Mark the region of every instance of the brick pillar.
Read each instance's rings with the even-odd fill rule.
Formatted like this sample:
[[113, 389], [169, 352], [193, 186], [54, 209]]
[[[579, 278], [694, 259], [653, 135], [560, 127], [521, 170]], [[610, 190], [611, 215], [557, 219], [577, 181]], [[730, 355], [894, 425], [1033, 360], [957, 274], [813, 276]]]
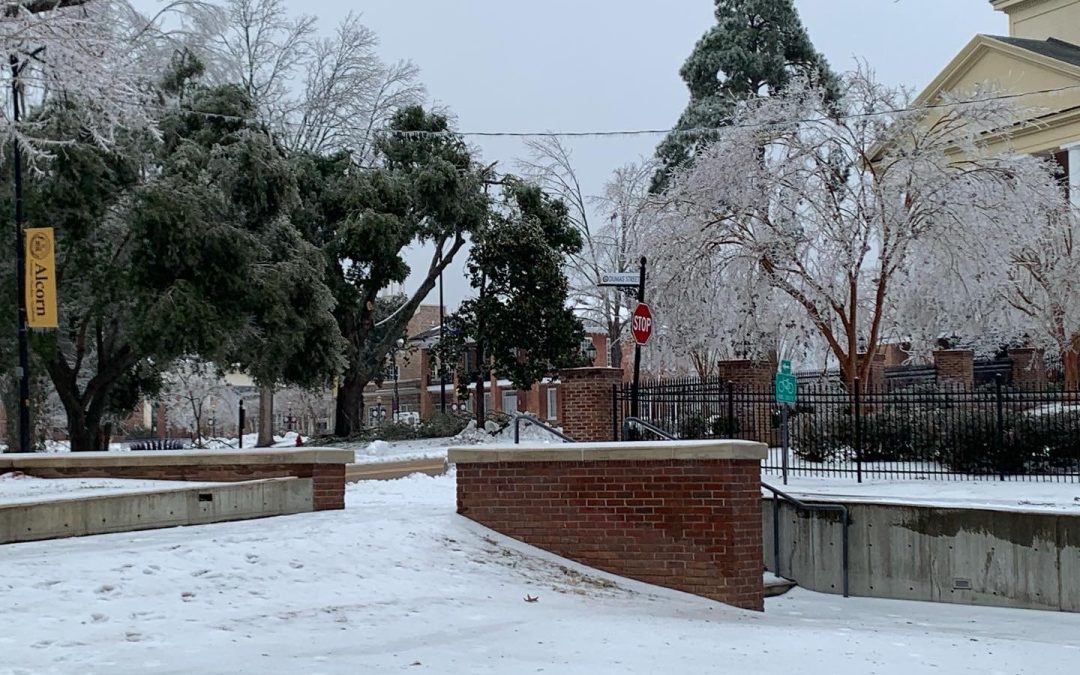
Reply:
[[1047, 382], [1047, 372], [1043, 350], [1030, 348], [1010, 349], [1008, 353], [1012, 361], [1012, 381], [1014, 386], [1023, 389], [1037, 389], [1045, 386]]
[[345, 508], [345, 464], [316, 464], [312, 466], [313, 490], [313, 507], [314, 511], [333, 510], [340, 510]]
[[860, 368], [866, 359], [871, 358], [871, 362], [867, 378], [862, 383], [862, 387], [863, 391], [875, 391], [884, 390], [886, 386], [885, 368], [886, 368], [886, 355], [880, 351], [872, 357], [865, 353], [858, 354], [858, 361]]
[[941, 350], [934, 352], [934, 362], [937, 378], [939, 384], [947, 384], [969, 390], [974, 387], [974, 353], [970, 350], [951, 349], [949, 350]]
[[560, 413], [559, 418], [565, 434], [579, 442], [591, 442], [612, 440], [614, 420], [612, 395], [613, 387], [622, 381], [622, 370], [614, 368], [581, 368], [562, 370], [559, 374], [561, 382], [558, 403]]
[[[734, 406], [739, 438], [775, 445], [778, 440], [778, 430], [773, 428], [773, 407], [768, 398], [739, 396], [740, 393], [770, 394], [773, 390], [777, 367], [774, 361], [733, 360], [721, 362], [717, 364], [719, 374], [722, 379], [733, 384], [736, 398]], [[726, 406], [722, 414], [726, 415]]]

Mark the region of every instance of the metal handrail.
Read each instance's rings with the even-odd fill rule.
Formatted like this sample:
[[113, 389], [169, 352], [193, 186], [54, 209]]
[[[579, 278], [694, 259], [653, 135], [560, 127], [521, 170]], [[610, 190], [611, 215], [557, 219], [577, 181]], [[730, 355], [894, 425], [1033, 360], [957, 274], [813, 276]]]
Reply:
[[520, 426], [522, 422], [534, 425], [539, 427], [558, 437], [565, 442], [570, 443], [576, 443], [574, 439], [566, 435], [559, 430], [541, 421], [533, 415], [523, 414], [518, 413], [513, 416], [514, 436], [514, 444], [517, 445], [520, 441]]
[[653, 433], [666, 440], [680, 440], [665, 430], [655, 425], [640, 418], [634, 417], [625, 417], [623, 423], [623, 433], [624, 439], [632, 424], [644, 430]]
[[780, 571], [780, 529], [779, 524], [780, 500], [786, 501], [799, 509], [809, 511], [815, 511], [840, 512], [842, 521], [842, 575], [843, 597], [849, 597], [849, 531], [850, 519], [849, 512], [846, 506], [839, 504], [808, 503], [798, 499], [762, 481], [762, 487], [773, 493], [774, 564], [776, 576], [781, 576]]
[[[849, 597], [849, 535], [850, 515], [847, 507], [839, 504], [825, 504], [804, 502], [762, 480], [760, 485], [773, 494], [773, 515], [774, 573], [780, 577], [780, 545], [779, 506], [780, 500], [786, 501], [798, 509], [809, 511], [817, 511], [840, 512], [842, 521], [842, 575], [843, 597]], [[678, 440], [675, 436], [640, 418], [626, 417], [623, 423], [624, 437], [632, 424], [668, 440]]]

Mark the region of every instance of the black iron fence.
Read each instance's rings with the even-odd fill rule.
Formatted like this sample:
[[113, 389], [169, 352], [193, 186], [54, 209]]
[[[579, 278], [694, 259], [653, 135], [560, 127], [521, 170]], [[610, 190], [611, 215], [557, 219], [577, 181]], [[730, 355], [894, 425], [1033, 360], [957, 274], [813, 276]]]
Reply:
[[[1022, 390], [1007, 386], [1000, 377], [994, 383], [971, 389], [926, 384], [902, 389], [865, 391], [835, 383], [799, 386], [797, 404], [790, 409], [788, 465], [793, 475], [879, 479], [898, 478], [953, 480], [1011, 480], [1080, 482], [1080, 392], [1049, 388]], [[644, 382], [639, 389], [639, 417], [681, 439], [736, 438], [767, 443], [771, 449], [762, 469], [771, 474], [782, 471], [781, 418], [772, 387], [751, 387], [718, 380], [675, 379]], [[621, 421], [631, 413], [632, 385], [625, 385], [614, 390], [615, 434], [621, 435]]]

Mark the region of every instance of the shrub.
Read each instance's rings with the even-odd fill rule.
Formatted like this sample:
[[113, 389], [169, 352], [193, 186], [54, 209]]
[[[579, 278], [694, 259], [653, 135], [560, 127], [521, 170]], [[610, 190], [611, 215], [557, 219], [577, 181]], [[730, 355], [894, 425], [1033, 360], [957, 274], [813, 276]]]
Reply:
[[375, 438], [380, 440], [391, 441], [410, 440], [418, 438], [418, 427], [406, 422], [400, 422], [396, 421], [386, 423], [373, 429]]
[[695, 415], [684, 418], [679, 425], [679, 438], [684, 439], [700, 439], [705, 438], [710, 427], [709, 423], [703, 415]]
[[713, 416], [711, 424], [712, 435], [717, 438], [734, 438], [738, 436], [741, 430], [738, 417], [717, 416]]
[[842, 414], [828, 414], [820, 407], [818, 413], [796, 415], [789, 423], [791, 427], [791, 440], [794, 453], [803, 459], [813, 462], [823, 462], [843, 457], [853, 445], [853, 427], [850, 416]]
[[465, 419], [447, 414], [437, 413], [430, 418], [421, 422], [416, 432], [419, 438], [440, 438], [456, 436], [464, 430], [468, 423]]

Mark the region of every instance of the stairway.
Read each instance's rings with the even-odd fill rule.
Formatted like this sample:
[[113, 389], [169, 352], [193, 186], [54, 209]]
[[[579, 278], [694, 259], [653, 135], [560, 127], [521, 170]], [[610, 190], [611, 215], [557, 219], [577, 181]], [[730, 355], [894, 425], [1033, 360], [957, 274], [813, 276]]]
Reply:
[[763, 575], [764, 589], [764, 594], [766, 598], [781, 596], [786, 593], [797, 585], [794, 581], [778, 577], [770, 572], [765, 571]]

